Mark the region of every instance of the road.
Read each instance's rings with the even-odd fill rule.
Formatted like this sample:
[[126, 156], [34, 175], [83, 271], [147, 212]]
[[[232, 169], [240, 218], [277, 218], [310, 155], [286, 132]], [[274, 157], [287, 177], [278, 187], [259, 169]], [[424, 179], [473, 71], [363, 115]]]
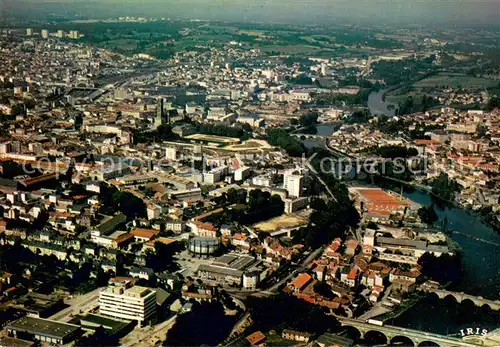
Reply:
[[366, 312], [362, 315], [357, 318], [358, 319], [364, 321], [377, 316], [391, 311], [391, 309], [382, 306], [382, 303], [387, 300], [392, 290], [392, 285], [388, 287], [380, 301], [375, 304], [370, 310]]
[[141, 328], [137, 327], [128, 335], [121, 341], [121, 347], [133, 347], [150, 346], [154, 346], [157, 341], [164, 341], [169, 330], [175, 323], [177, 318], [176, 314], [167, 320], [155, 326]]
[[90, 292], [82, 295], [76, 295], [72, 298], [64, 301], [66, 305], [70, 305], [66, 308], [50, 317], [48, 318], [54, 320], [64, 322], [71, 320], [73, 315], [81, 314], [79, 312], [85, 313], [94, 307], [98, 305], [99, 292], [104, 288], [98, 288]]
[[270, 295], [274, 295], [280, 286], [287, 282], [289, 280], [294, 277], [299, 273], [304, 272], [304, 270], [308, 267], [311, 262], [317, 258], [319, 254], [323, 251], [324, 247], [320, 247], [309, 254], [309, 256], [304, 259], [301, 263], [299, 267], [293, 271], [287, 276], [280, 281], [278, 282], [269, 289], [263, 292], [266, 293], [270, 293]]
[[316, 171], [312, 165], [308, 162], [307, 161], [306, 165], [309, 170], [317, 179], [324, 187], [327, 192], [331, 198], [335, 201], [337, 201], [335, 196], [331, 190], [328, 186]]
[[235, 335], [237, 335], [241, 333], [245, 330], [245, 325], [248, 324], [247, 321], [250, 317], [250, 313], [248, 312], [247, 312], [240, 318], [234, 326], [230, 334], [228, 339], [231, 340], [231, 337]]
[[304, 272], [311, 262], [316, 259], [323, 250], [325, 246], [323, 246], [311, 252], [306, 258], [302, 260], [299, 266], [289, 274], [266, 290], [248, 291], [234, 290], [228, 289], [226, 290], [233, 298], [241, 300], [245, 300], [248, 296], [260, 297], [264, 297], [276, 295], [278, 291], [278, 288], [295, 276], [299, 273]]

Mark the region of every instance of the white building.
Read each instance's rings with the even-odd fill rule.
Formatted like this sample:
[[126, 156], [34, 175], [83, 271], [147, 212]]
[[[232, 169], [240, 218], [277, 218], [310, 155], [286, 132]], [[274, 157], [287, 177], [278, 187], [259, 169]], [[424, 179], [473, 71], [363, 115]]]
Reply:
[[185, 222], [178, 220], [180, 221], [174, 220], [167, 220], [165, 224], [165, 230], [169, 231], [170, 230], [177, 234], [180, 233], [184, 232], [185, 224]]
[[263, 126], [264, 122], [264, 120], [258, 117], [254, 116], [240, 116], [237, 118], [237, 122], [241, 123], [245, 123], [250, 125], [252, 127], [258, 127]]
[[309, 198], [307, 197], [301, 197], [303, 198], [289, 199], [285, 199], [284, 201], [285, 205], [284, 210], [285, 213], [290, 214], [305, 208], [308, 206], [309, 202]]
[[148, 220], [152, 220], [160, 218], [160, 217], [162, 210], [160, 206], [155, 204], [149, 204], [147, 207], [147, 216]]
[[363, 239], [363, 244], [366, 245], [373, 247], [375, 246], [375, 237], [376, 231], [372, 229], [366, 229]]
[[156, 311], [156, 292], [149, 288], [138, 286], [131, 286], [127, 284], [123, 285], [110, 286], [99, 293], [99, 302], [100, 314], [106, 316], [122, 319], [137, 321], [141, 326], [154, 318]]
[[176, 148], [172, 147], [168, 147], [170, 148], [166, 148], [166, 159], [171, 160], [173, 161], [177, 159], [177, 152]]
[[49, 31], [45, 29], [44, 28], [41, 32], [41, 37], [44, 39], [48, 39], [49, 37]]
[[252, 290], [256, 289], [258, 284], [259, 284], [260, 278], [260, 273], [256, 271], [245, 273], [243, 275], [243, 287], [248, 290]]
[[290, 197], [301, 197], [302, 193], [303, 181], [303, 177], [302, 175], [288, 174], [288, 173], [284, 175], [284, 189], [288, 191]]
[[227, 173], [227, 168], [226, 166], [223, 166], [212, 169], [209, 173], [203, 173], [203, 182], [206, 184], [214, 184], [221, 181], [223, 176]]
[[246, 167], [242, 167], [237, 169], [234, 171], [234, 177], [235, 181], [242, 181], [248, 177], [251, 171], [250, 168]]
[[252, 184], [256, 186], [260, 186], [269, 187], [272, 185], [272, 179], [270, 176], [262, 175], [260, 176], [254, 177], [252, 180]]
[[29, 151], [35, 153], [37, 155], [42, 155], [43, 153], [43, 145], [40, 143], [30, 143], [29, 146]]

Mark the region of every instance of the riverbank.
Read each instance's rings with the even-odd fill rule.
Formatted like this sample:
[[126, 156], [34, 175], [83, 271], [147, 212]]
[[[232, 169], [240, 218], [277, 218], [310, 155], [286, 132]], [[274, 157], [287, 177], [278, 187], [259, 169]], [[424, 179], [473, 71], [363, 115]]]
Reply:
[[[441, 209], [434, 207], [440, 219], [446, 218], [450, 229], [459, 232], [448, 235], [461, 249], [462, 272], [461, 279], [447, 287], [450, 291], [463, 292], [477, 296], [482, 296], [491, 300], [498, 300], [500, 291], [499, 247], [495, 245], [475, 240], [477, 238], [490, 241], [496, 244], [500, 243], [500, 236], [490, 227], [481, 221], [479, 217], [468, 210], [460, 208], [446, 206]], [[389, 319], [387, 323], [402, 327], [443, 334], [455, 333], [468, 326], [482, 326], [489, 329], [496, 329], [500, 320], [500, 312], [483, 309], [466, 302], [458, 304], [454, 299], [439, 299], [434, 295], [427, 295], [418, 301], [406, 307]], [[433, 202], [430, 194], [417, 190], [402, 192], [405, 197], [421, 205], [429, 205]], [[429, 312], [434, 312], [430, 316]]]
[[402, 302], [403, 303], [396, 308], [396, 309], [390, 312], [372, 318], [374, 319], [385, 322], [386, 323], [390, 320], [396, 319], [398, 317], [417, 304], [418, 302], [426, 297], [426, 295], [422, 293], [417, 293], [416, 295], [415, 293], [415, 298], [411, 298]]
[[[434, 198], [431, 203], [439, 202], [437, 205], [443, 208], [447, 207], [447, 208], [451, 207], [464, 210], [468, 212], [471, 217], [479, 218], [482, 222], [490, 227], [498, 234], [500, 234], [500, 223], [496, 224], [489, 220], [481, 214], [480, 210], [474, 210], [470, 207], [462, 204], [458, 201], [447, 200], [432, 191], [431, 187], [427, 186], [426, 185], [427, 189], [422, 189], [423, 185], [421, 187], [417, 187], [413, 182], [408, 182], [397, 180], [397, 181], [390, 177], [379, 175], [383, 178], [388, 182], [392, 182], [393, 187], [388, 189], [394, 188], [398, 185], [405, 185], [424, 194], [429, 194]], [[392, 183], [388, 183], [389, 187]]]
[[368, 98], [367, 105], [369, 109], [372, 116], [382, 115], [393, 116], [395, 115], [395, 109], [390, 107], [391, 103], [387, 102], [385, 99], [386, 90], [381, 90], [377, 91], [371, 92]]

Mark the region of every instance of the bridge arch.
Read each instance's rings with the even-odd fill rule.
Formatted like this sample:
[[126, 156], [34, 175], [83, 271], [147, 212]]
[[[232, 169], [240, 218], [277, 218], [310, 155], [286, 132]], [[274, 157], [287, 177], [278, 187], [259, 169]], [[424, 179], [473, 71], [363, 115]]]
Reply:
[[459, 303], [462, 305], [467, 306], [471, 308], [478, 306], [474, 300], [469, 298], [465, 298]]
[[443, 300], [450, 301], [452, 301], [456, 303], [460, 303], [462, 301], [458, 299], [454, 294], [450, 293], [448, 294], [446, 294], [443, 298]]
[[484, 304], [483, 304], [480, 306], [482, 311], [485, 312], [493, 311], [492, 310], [492, 309], [490, 305], [486, 303]]
[[384, 345], [388, 343], [388, 339], [386, 335], [383, 333], [379, 331], [375, 330], [370, 330], [365, 332], [363, 340], [364, 344], [373, 345]]
[[363, 336], [363, 333], [357, 328], [353, 326], [349, 325], [345, 325], [340, 328], [341, 333], [342, 335], [351, 339], [356, 342], [360, 341]]
[[393, 337], [390, 342], [390, 346], [400, 346], [411, 347], [416, 345], [412, 339], [405, 336], [401, 336], [399, 335]]
[[432, 301], [436, 301], [442, 299], [444, 298], [442, 297], [441, 297], [438, 293], [431, 291], [429, 292], [427, 292], [429, 299], [434, 300]]
[[436, 343], [431, 341], [423, 341], [417, 345], [419, 346], [417, 347], [439, 347], [439, 344]]

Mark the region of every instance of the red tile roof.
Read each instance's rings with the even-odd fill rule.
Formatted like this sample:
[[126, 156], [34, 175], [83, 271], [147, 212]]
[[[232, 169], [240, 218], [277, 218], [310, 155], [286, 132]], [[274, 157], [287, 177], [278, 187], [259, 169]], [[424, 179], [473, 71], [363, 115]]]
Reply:
[[266, 338], [266, 336], [260, 331], [256, 331], [258, 332], [253, 333], [246, 338], [249, 343], [253, 345], [256, 345], [262, 343]]
[[300, 290], [302, 288], [310, 281], [312, 280], [312, 277], [310, 275], [305, 273], [300, 273], [299, 276], [290, 283], [290, 286], [292, 286]]
[[123, 243], [128, 241], [133, 238], [133, 235], [129, 234], [131, 233], [127, 233], [119, 236], [113, 241], [115, 241], [117, 245], [119, 245]]
[[131, 235], [135, 237], [151, 239], [159, 234], [160, 232], [157, 230], [150, 229], [136, 228], [130, 232]]
[[348, 277], [347, 275], [347, 278], [351, 280], [355, 280], [357, 276], [357, 269], [353, 268], [349, 271]]
[[195, 223], [197, 228], [200, 229], [211, 231], [217, 231], [217, 229], [214, 225], [210, 223], [205, 223], [196, 221], [198, 222]]

